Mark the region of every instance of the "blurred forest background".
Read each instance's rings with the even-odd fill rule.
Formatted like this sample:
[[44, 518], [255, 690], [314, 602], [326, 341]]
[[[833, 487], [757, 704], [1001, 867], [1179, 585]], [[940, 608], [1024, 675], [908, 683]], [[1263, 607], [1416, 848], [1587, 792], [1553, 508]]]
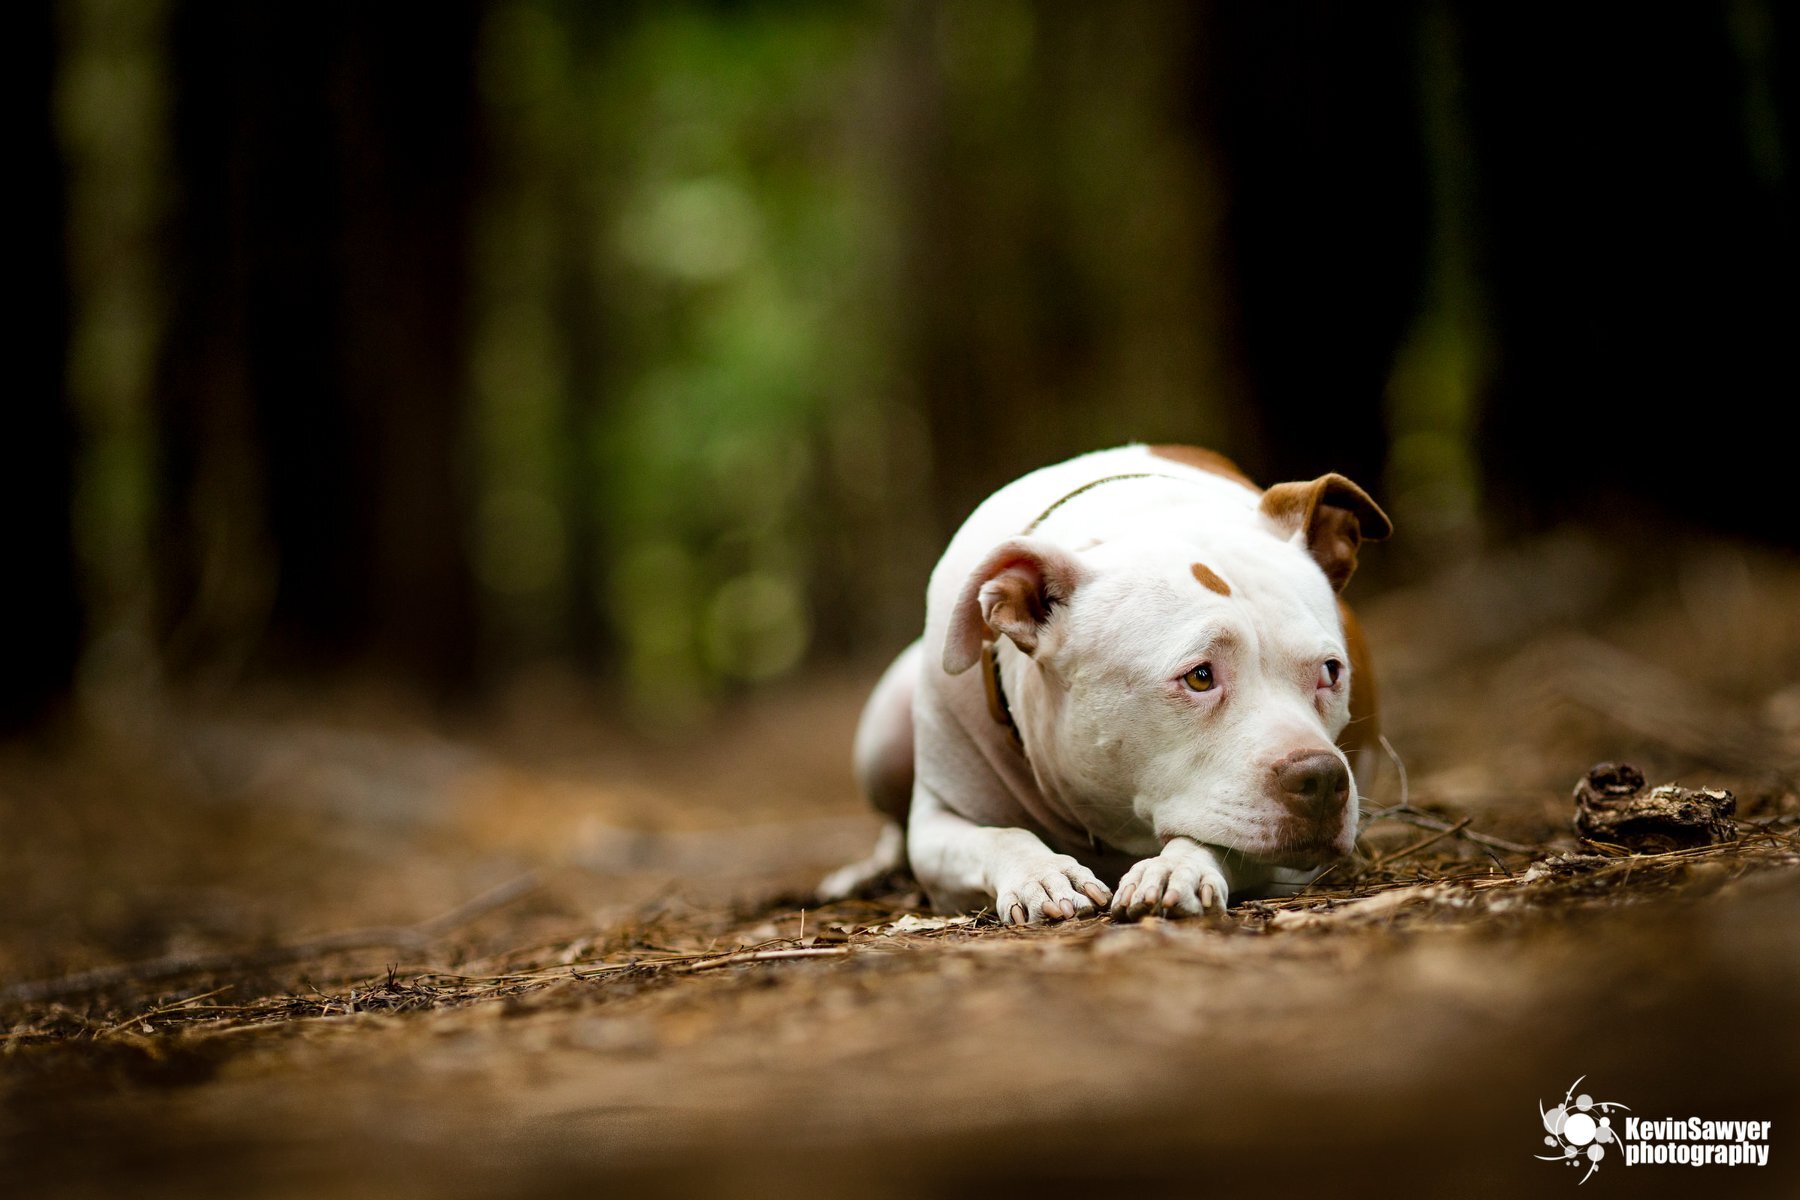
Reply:
[[[1002, 0], [443, 0], [438, 5], [32, 0], [14, 18], [21, 283], [14, 402], [0, 442], [9, 619], [0, 695], [0, 1189], [40, 1197], [706, 1195], [896, 1195], [1144, 1191], [1318, 1186], [1333, 1195], [1523, 1196], [1543, 1190], [1542, 1104], [1575, 1080], [1638, 1111], [1800, 1123], [1800, 855], [1800, 584], [1791, 411], [1799, 394], [1794, 5], [1755, 0], [1680, 5]], [[1211, 445], [1265, 483], [1339, 470], [1375, 492], [1398, 526], [1351, 587], [1379, 665], [1392, 760], [1366, 779], [1362, 852], [1300, 898], [1237, 905], [1222, 923], [1076, 921], [1026, 932], [937, 916], [911, 886], [821, 909], [812, 887], [876, 836], [847, 769], [856, 710], [877, 670], [920, 629], [925, 578], [950, 532], [990, 490], [1038, 465], [1127, 440]], [[1635, 763], [1649, 782], [1732, 790], [1737, 836], [1722, 844], [1647, 855], [1574, 836], [1569, 788], [1598, 760]], [[1738, 1194], [1799, 1195], [1788, 1144]], [[1691, 1171], [1674, 1167], [1633, 1194], [1691, 1194]]]
[[603, 3], [455, 0], [432, 6], [62, 0], [28, 5], [14, 29], [23, 96], [20, 393], [0, 456], [12, 526], [6, 725], [192, 686], [215, 694], [252, 681], [380, 676], [447, 698], [476, 697], [522, 679], [616, 695], [642, 724], [680, 730], [747, 688], [810, 668], [882, 659], [915, 634], [925, 577], [944, 539], [980, 497], [1028, 468], [1124, 440], [1194, 441], [1231, 453], [1261, 482], [1341, 470], [1381, 495], [1404, 535], [1371, 569], [1405, 577], [1518, 533], [1579, 521], [1793, 542], [1793, 442], [1780, 429], [1797, 396], [1792, 10], [1765, 0], [1675, 6], [1278, 3]]

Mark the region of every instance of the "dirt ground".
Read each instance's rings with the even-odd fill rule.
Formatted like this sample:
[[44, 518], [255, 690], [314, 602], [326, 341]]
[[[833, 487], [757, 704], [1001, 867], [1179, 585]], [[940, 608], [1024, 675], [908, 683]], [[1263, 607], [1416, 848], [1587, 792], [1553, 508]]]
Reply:
[[[1371, 781], [1362, 853], [1296, 899], [1239, 904], [1219, 923], [1086, 921], [1029, 931], [931, 914], [903, 880], [876, 899], [818, 909], [806, 891], [825, 871], [865, 851], [877, 827], [850, 788], [847, 745], [869, 672], [807, 681], [722, 714], [705, 734], [667, 743], [623, 730], [553, 674], [522, 682], [486, 717], [445, 720], [383, 693], [164, 698], [116, 679], [91, 685], [81, 727], [52, 746], [11, 746], [0, 766], [0, 1194], [38, 1196], [671, 1194], [917, 1196], [1023, 1191], [1495, 1195], [1585, 1186], [1625, 1194], [1800, 1195], [1800, 562], [1706, 541], [1564, 532], [1358, 602], [1382, 671], [1385, 726], [1401, 763]], [[1640, 1116], [1773, 1121], [1766, 1168], [1549, 1163], [1540, 1114], [1576, 1083]], [[1631, 761], [1653, 782], [1732, 789], [1739, 836], [1721, 845], [1651, 855], [1579, 840], [1571, 828], [1571, 787], [1600, 760]]]

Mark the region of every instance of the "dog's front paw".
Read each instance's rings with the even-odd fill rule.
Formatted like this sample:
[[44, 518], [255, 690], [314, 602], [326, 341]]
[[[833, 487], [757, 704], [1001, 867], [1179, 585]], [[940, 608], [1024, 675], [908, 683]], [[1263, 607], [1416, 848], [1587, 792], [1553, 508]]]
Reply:
[[996, 911], [1003, 923], [1017, 925], [1032, 924], [1093, 915], [1107, 904], [1113, 895], [1094, 873], [1069, 855], [1039, 853], [1021, 859], [997, 872], [995, 880]]
[[1115, 917], [1133, 919], [1153, 912], [1168, 916], [1196, 916], [1205, 913], [1224, 913], [1229, 896], [1229, 886], [1213, 852], [1187, 838], [1172, 838], [1158, 856], [1140, 861], [1126, 872], [1112, 900], [1111, 911]]

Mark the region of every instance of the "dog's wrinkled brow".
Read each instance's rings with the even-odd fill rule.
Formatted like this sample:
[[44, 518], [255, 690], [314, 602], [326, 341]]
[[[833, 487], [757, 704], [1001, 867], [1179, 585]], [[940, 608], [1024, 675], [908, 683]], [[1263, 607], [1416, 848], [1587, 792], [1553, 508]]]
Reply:
[[1178, 656], [1165, 660], [1161, 667], [1161, 675], [1173, 678], [1201, 662], [1211, 661], [1229, 654], [1241, 645], [1243, 639], [1237, 632], [1225, 626], [1209, 623], [1196, 631], [1195, 635], [1185, 642], [1186, 649]]

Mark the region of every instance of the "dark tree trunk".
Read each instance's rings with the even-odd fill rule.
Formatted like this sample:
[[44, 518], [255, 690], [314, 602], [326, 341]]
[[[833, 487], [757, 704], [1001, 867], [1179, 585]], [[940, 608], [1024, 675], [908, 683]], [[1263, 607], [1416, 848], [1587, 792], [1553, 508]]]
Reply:
[[52, 105], [57, 58], [54, 4], [31, 4], [12, 26], [24, 165], [14, 182], [22, 251], [16, 297], [27, 297], [26, 319], [36, 323], [30, 335], [17, 340], [19, 402], [10, 407], [7, 434], [0, 438], [0, 503], [15, 534], [4, 558], [12, 617], [8, 619], [4, 672], [0, 672], [0, 732], [24, 728], [46, 715], [69, 688], [80, 645], [81, 615], [71, 529], [75, 433], [65, 389], [69, 322], [65, 226], [65, 171], [55, 132]]
[[1035, 429], [1051, 420], [1047, 399], [1030, 376], [1031, 350], [1020, 345], [1032, 299], [1021, 286], [1022, 244], [1035, 238], [1029, 196], [1003, 193], [976, 158], [985, 148], [963, 144], [943, 91], [930, 7], [922, 6], [909, 15], [906, 35], [916, 74], [905, 97], [910, 218], [902, 274], [902, 293], [915, 297], [903, 332], [916, 402], [930, 435], [934, 540], [941, 545], [986, 495], [1021, 473], [1043, 464], [1033, 443]]
[[1036, 34], [1049, 46], [1011, 84], [1006, 117], [972, 121], [970, 111], [984, 101], [945, 75], [941, 9], [921, 4], [906, 10], [900, 33], [909, 79], [903, 94], [898, 151], [911, 176], [904, 181], [909, 218], [901, 277], [908, 306], [901, 333], [919, 410], [929, 431], [936, 542], [940, 545], [987, 495], [1014, 478], [1076, 452], [1101, 448], [1087, 440], [1101, 303], [1076, 263], [1057, 178], [1058, 155], [1068, 153], [1069, 110], [1080, 105], [1053, 69], [1061, 57], [1085, 53], [1068, 12], [1046, 16]]
[[478, 13], [473, 3], [437, 6], [425, 21], [382, 7], [318, 8], [286, 3], [248, 7], [190, 4], [177, 9], [172, 32], [175, 164], [181, 197], [173, 228], [174, 311], [159, 390], [164, 420], [164, 589], [176, 648], [206, 656], [259, 630], [242, 627], [261, 615], [268, 623], [262, 648], [280, 662], [324, 665], [369, 659], [441, 686], [466, 682], [474, 660], [474, 602], [466, 555], [464, 465], [466, 238], [475, 172], [473, 62]]
[[355, 470], [369, 509], [357, 516], [369, 538], [361, 568], [368, 606], [364, 636], [373, 648], [415, 674], [446, 684], [467, 683], [475, 658], [476, 611], [467, 553], [469, 491], [466, 474], [469, 228], [477, 170], [476, 46], [481, 8], [471, 0], [416, 11], [354, 5], [334, 108], [345, 163], [342, 204], [345, 215], [343, 277], [344, 393], [359, 428]]
[[[600, 397], [606, 385], [604, 352], [600, 342], [605, 325], [591, 254], [571, 252], [560, 263], [554, 283], [553, 301], [557, 321], [567, 336], [567, 401], [563, 411], [558, 475], [561, 486], [560, 507], [565, 517], [565, 552], [567, 565], [566, 620], [567, 649], [580, 672], [597, 673], [613, 645], [612, 629], [604, 618], [604, 582], [602, 574], [600, 517], [596, 506], [602, 490], [596, 454], [602, 415]], [[584, 248], [591, 239], [588, 226], [594, 217], [571, 182], [558, 197], [563, 245]]]
[[1198, 119], [1214, 128], [1224, 164], [1227, 205], [1222, 236], [1235, 303], [1244, 379], [1251, 400], [1233, 429], [1247, 470], [1262, 482], [1339, 471], [1373, 487], [1381, 482], [1386, 460], [1385, 392], [1396, 350], [1420, 301], [1429, 228], [1429, 191], [1417, 109], [1416, 20], [1410, 6], [1375, 8], [1315, 0], [1299, 4], [1219, 5], [1204, 23], [1195, 75]]
[[1494, 397], [1484, 416], [1484, 464], [1498, 500], [1538, 523], [1625, 509], [1654, 520], [1684, 519], [1793, 544], [1793, 440], [1775, 430], [1800, 387], [1792, 167], [1795, 125], [1780, 92], [1793, 47], [1791, 15], [1776, 4], [1684, 7], [1648, 19], [1582, 6], [1558, 10], [1553, 31], [1537, 16], [1498, 6], [1460, 5], [1486, 224], [1482, 270], [1490, 282], [1500, 359]]

